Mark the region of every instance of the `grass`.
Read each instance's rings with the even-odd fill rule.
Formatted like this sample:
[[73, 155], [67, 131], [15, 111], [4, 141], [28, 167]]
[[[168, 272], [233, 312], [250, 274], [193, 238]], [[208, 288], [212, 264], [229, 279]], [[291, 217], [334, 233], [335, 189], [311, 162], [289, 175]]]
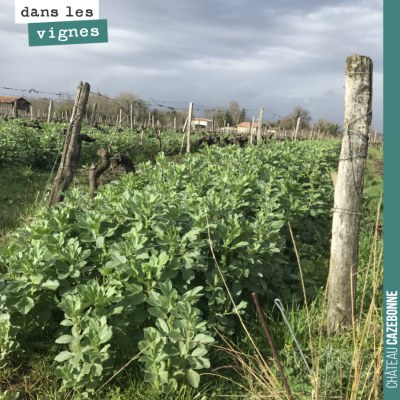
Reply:
[[[382, 277], [382, 264], [381, 253], [383, 242], [383, 203], [379, 207], [383, 184], [383, 153], [370, 148], [365, 175], [359, 250], [358, 287], [354, 328], [341, 335], [329, 337], [326, 330], [326, 284], [322, 283], [313, 299], [308, 299], [308, 317], [304, 304], [285, 305], [287, 317], [308, 362], [318, 379], [312, 381], [281, 314], [270, 304], [262, 304], [271, 334], [294, 398], [303, 400], [315, 398], [324, 399], [362, 399], [375, 400], [383, 398], [381, 361], [382, 357], [382, 311], [383, 305], [382, 292], [377, 289]], [[141, 366], [134, 362], [124, 369], [94, 398], [110, 400], [149, 399], [161, 398], [182, 400], [207, 398], [236, 399], [286, 398], [279, 374], [274, 362], [270, 347], [257, 314], [254, 310], [243, 318], [243, 328], [230, 340], [221, 336], [219, 343], [224, 349], [214, 347], [211, 352], [212, 370], [205, 371], [199, 389], [188, 388], [177, 396], [159, 396], [149, 384], [143, 382]], [[53, 336], [45, 331], [38, 331], [33, 342], [22, 342], [21, 351], [5, 369], [0, 369], [0, 400], [2, 389], [10, 393], [21, 392], [20, 399], [67, 399], [72, 394], [65, 390], [60, 392], [60, 384], [54, 377], [56, 348], [50, 340]], [[0, 247], [8, 246], [10, 233], [29, 222], [38, 208], [49, 173], [14, 167], [0, 172]], [[330, 259], [321, 255], [318, 268], [322, 282], [326, 282]], [[85, 174], [79, 174], [73, 184], [87, 186]], [[118, 170], [115, 177], [112, 173], [104, 177], [105, 181], [117, 178]], [[276, 378], [282, 389], [271, 389]]]

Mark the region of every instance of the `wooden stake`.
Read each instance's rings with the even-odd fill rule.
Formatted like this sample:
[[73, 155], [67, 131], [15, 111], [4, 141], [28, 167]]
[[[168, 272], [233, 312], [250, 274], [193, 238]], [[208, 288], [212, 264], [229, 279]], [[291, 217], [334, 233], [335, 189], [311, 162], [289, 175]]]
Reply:
[[76, 150], [79, 135], [83, 121], [90, 90], [90, 84], [79, 82], [74, 107], [72, 112], [71, 121], [66, 134], [62, 157], [58, 171], [50, 193], [47, 205], [47, 211], [65, 198], [58, 192], [66, 192], [73, 179], [74, 173]]
[[330, 267], [328, 290], [328, 328], [330, 333], [341, 332], [353, 324], [355, 313], [360, 224], [364, 177], [368, 147], [368, 141], [372, 116], [372, 75], [373, 65], [370, 57], [359, 55], [352, 55], [346, 59], [345, 68], [346, 85], [344, 133], [342, 141], [334, 199]]
[[94, 106], [91, 118], [90, 127], [91, 129], [95, 123], [96, 114], [97, 108], [97, 103], [95, 103]]
[[192, 113], [193, 107], [193, 103], [189, 103], [189, 108], [188, 123], [187, 140], [187, 150], [186, 148], [187, 153], [190, 153], [190, 145], [191, 131]]
[[47, 122], [49, 124], [51, 120], [53, 105], [53, 100], [50, 100], [48, 109]]
[[130, 106], [130, 120], [131, 130], [133, 130], [134, 121], [133, 120], [133, 103], [131, 103]]
[[253, 145], [253, 132], [254, 126], [255, 116], [253, 116], [253, 119], [251, 124], [250, 125], [250, 145]]
[[294, 141], [295, 141], [297, 140], [298, 126], [299, 128], [300, 118], [301, 120], [300, 116], [297, 121], [296, 129], [295, 132], [294, 137]]
[[258, 123], [257, 141], [257, 143], [261, 142], [261, 130], [262, 120], [263, 112], [263, 108], [260, 108]]

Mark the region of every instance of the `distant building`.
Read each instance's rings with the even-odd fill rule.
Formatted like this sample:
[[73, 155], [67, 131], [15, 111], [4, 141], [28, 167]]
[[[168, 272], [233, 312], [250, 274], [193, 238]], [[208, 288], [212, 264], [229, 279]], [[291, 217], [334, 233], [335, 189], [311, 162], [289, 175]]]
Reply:
[[[242, 122], [241, 124], [237, 125], [237, 133], [250, 133], [252, 122]], [[253, 126], [253, 134], [256, 134], [258, 130], [258, 123], [255, 122]], [[266, 124], [261, 124], [262, 129], [265, 125]]]
[[235, 127], [221, 127], [223, 128], [219, 128], [219, 131], [223, 133], [237, 133], [237, 128]]
[[204, 118], [193, 118], [191, 122], [191, 125], [192, 129], [204, 129], [209, 130], [207, 129], [212, 129], [212, 120], [211, 120]]
[[13, 115], [14, 105], [17, 104], [17, 111], [23, 111], [26, 113], [28, 113], [31, 103], [23, 98], [21, 97], [4, 96], [0, 96], [0, 114], [5, 115]]

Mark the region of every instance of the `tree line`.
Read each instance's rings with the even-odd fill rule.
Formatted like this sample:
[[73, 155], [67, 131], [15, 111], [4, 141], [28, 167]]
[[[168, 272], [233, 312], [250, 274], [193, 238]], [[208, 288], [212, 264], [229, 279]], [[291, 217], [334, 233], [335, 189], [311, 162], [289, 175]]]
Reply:
[[[155, 107], [152, 103], [145, 101], [131, 92], [122, 92], [112, 98], [107, 93], [99, 93], [90, 95], [86, 112], [89, 119], [93, 112], [94, 104], [97, 103], [97, 109], [96, 114], [102, 117], [103, 121], [109, 119], [114, 123], [122, 108], [123, 115], [130, 115], [130, 105], [134, 103], [133, 112], [137, 124], [148, 122], [149, 116], [162, 125], [167, 126], [173, 124], [175, 117], [177, 126], [183, 126], [188, 115], [188, 109], [176, 109], [172, 107]], [[291, 113], [275, 121], [266, 121], [262, 122], [268, 127], [284, 130], [292, 130], [296, 128], [298, 118], [300, 118], [299, 129], [304, 130], [318, 129], [322, 132], [327, 132], [333, 135], [337, 134], [340, 128], [339, 124], [320, 118], [317, 123], [312, 123], [312, 118], [310, 111], [298, 105]], [[214, 119], [214, 127], [235, 126], [243, 122], [251, 122], [253, 115], [248, 115], [245, 108], [241, 108], [237, 101], [231, 101], [227, 107], [218, 105], [211, 110], [196, 110], [196, 105], [192, 114], [192, 118], [201, 118]], [[58, 100], [54, 101], [55, 118], [60, 117], [63, 112], [71, 112], [75, 101], [67, 91], [66, 93], [61, 93]], [[38, 109], [41, 113], [47, 113], [48, 109], [49, 99], [43, 98], [25, 98], [31, 102], [34, 109], [35, 117]], [[258, 113], [256, 113], [256, 121], [257, 123]]]

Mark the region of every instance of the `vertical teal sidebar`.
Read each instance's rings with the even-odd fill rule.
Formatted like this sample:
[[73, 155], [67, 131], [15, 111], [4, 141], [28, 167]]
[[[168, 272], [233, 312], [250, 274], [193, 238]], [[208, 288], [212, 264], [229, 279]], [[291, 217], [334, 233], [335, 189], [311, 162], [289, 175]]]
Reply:
[[400, 181], [399, 177], [400, 167], [399, 157], [400, 147], [400, 24], [400, 2], [396, 0], [384, 0], [384, 7], [384, 137], [384, 261], [384, 349], [383, 372], [384, 400], [400, 400], [399, 363], [399, 342], [398, 329], [399, 325], [398, 302], [400, 291], [399, 231], [400, 225]]

